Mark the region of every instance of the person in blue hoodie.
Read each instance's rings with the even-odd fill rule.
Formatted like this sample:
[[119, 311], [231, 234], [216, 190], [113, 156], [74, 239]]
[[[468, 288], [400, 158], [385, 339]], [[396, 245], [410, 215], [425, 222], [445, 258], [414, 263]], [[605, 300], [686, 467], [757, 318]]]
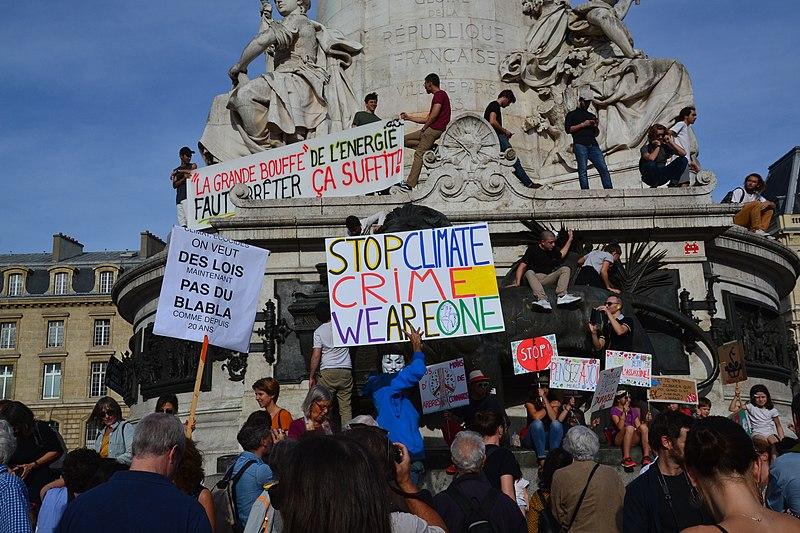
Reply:
[[371, 396], [377, 412], [377, 423], [388, 432], [388, 436], [392, 441], [404, 444], [407, 448], [412, 459], [411, 472], [412, 481], [417, 485], [424, 474], [424, 448], [422, 436], [419, 429], [419, 421], [420, 415], [408, 397], [406, 390], [417, 386], [426, 371], [425, 358], [422, 350], [421, 331], [410, 330], [406, 334], [411, 343], [413, 353], [410, 364], [406, 365], [403, 356], [398, 354], [386, 354], [381, 357], [381, 372], [372, 374], [363, 388], [363, 394]]

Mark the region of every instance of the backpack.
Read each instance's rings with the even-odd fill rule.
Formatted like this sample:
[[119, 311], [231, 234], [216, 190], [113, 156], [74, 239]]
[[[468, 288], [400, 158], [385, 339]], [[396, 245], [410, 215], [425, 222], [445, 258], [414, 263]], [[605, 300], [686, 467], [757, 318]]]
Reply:
[[216, 484], [212, 490], [212, 497], [214, 504], [216, 519], [216, 526], [214, 530], [217, 533], [243, 533], [244, 527], [240, 520], [236, 503], [236, 494], [235, 487], [238, 482], [247, 469], [255, 463], [255, 460], [248, 460], [234, 476], [233, 474], [234, 466], [231, 466], [221, 480]]
[[744, 191], [742, 187], [738, 187], [736, 188], [731, 190], [727, 193], [726, 194], [721, 201], [721, 203], [725, 204], [726, 203], [733, 203], [732, 200], [734, 193], [738, 190], [742, 190], [743, 194], [745, 192]]
[[538, 525], [538, 533], [559, 533], [561, 530], [561, 526], [551, 511], [549, 499], [546, 500], [540, 489], [536, 493], [542, 504], [543, 509], [539, 514], [537, 525]]
[[490, 513], [501, 494], [499, 490], [492, 488], [481, 504], [476, 498], [468, 498], [458, 490], [457, 486], [451, 486], [445, 491], [456, 503], [464, 515], [462, 530], [469, 533], [499, 533], [499, 530], [491, 522], [489, 517]]

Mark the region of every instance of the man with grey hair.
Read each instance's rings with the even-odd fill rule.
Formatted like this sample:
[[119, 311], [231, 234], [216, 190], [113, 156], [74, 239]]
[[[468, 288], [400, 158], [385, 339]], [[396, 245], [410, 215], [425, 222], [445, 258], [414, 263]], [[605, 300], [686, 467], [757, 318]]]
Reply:
[[29, 517], [29, 504], [26, 486], [20, 477], [12, 473], [8, 467], [8, 463], [16, 448], [16, 439], [10, 425], [6, 420], [0, 419], [0, 499], [3, 503], [0, 507], [0, 529], [17, 533], [30, 533], [32, 529]]
[[482, 470], [486, 457], [486, 450], [482, 436], [472, 431], [460, 431], [451, 445], [452, 460], [457, 470], [457, 475], [448, 488], [434, 496], [435, 508], [446, 524], [450, 533], [458, 533], [468, 530], [469, 526], [482, 522], [491, 526], [493, 531], [527, 533], [527, 523], [515, 501], [491, 485]]
[[516, 268], [515, 279], [511, 286], [520, 286], [523, 278], [529, 283], [536, 300], [528, 304], [550, 312], [552, 308], [543, 286], [556, 284], [557, 306], [567, 305], [581, 300], [581, 297], [567, 293], [568, 283], [572, 272], [568, 266], [563, 265], [563, 261], [569, 251], [573, 238], [573, 232], [569, 229], [567, 242], [558, 250], [555, 248], [556, 236], [552, 231], [544, 230], [540, 235], [540, 242], [530, 245]]
[[211, 532], [211, 526], [203, 508], [196, 499], [179, 491], [170, 480], [182, 457], [185, 447], [184, 427], [176, 416], [163, 413], [152, 413], [143, 418], [137, 426], [132, 445], [132, 462], [129, 471], [116, 472], [109, 481], [87, 492], [69, 504], [58, 527], [59, 532], [91, 533], [113, 530], [121, 533], [145, 531], [149, 533], [170, 532]]
[[622, 511], [625, 489], [621, 479], [613, 468], [596, 463], [594, 459], [599, 451], [599, 440], [595, 432], [584, 426], [575, 426], [567, 432], [562, 445], [565, 450], [573, 456], [574, 462], [570, 465], [555, 471], [551, 487], [551, 511], [564, 530], [568, 530], [572, 533], [614, 533], [622, 531]]

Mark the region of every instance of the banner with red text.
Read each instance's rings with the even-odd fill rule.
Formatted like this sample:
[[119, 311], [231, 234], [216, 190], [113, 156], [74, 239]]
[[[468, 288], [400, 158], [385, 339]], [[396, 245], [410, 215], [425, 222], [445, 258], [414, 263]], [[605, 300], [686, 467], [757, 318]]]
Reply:
[[329, 134], [195, 170], [187, 184], [187, 216], [189, 228], [196, 229], [209, 227], [211, 219], [235, 216], [235, 209], [231, 197], [233, 187], [240, 182], [248, 187], [251, 199], [261, 200], [357, 196], [383, 190], [403, 180], [403, 153], [404, 123], [400, 120], [378, 122]]
[[469, 398], [463, 358], [427, 366], [426, 371], [419, 384], [423, 414], [454, 408], [469, 404]]
[[558, 355], [556, 336], [552, 334], [531, 339], [525, 339], [511, 342], [511, 346], [512, 362], [515, 375], [549, 370], [552, 357], [557, 357]]
[[352, 346], [405, 341], [405, 330], [408, 326], [421, 329], [425, 340], [500, 332], [504, 330], [504, 325], [487, 223], [474, 224], [396, 233], [326, 239], [328, 281], [334, 346]]

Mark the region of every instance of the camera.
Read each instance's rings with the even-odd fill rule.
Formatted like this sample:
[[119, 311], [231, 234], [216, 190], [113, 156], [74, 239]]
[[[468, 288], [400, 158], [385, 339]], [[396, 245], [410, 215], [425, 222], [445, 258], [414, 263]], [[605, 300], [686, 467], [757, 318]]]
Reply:
[[392, 444], [390, 450], [390, 452], [391, 456], [395, 463], [400, 464], [402, 461], [402, 451], [400, 447], [394, 444]]

